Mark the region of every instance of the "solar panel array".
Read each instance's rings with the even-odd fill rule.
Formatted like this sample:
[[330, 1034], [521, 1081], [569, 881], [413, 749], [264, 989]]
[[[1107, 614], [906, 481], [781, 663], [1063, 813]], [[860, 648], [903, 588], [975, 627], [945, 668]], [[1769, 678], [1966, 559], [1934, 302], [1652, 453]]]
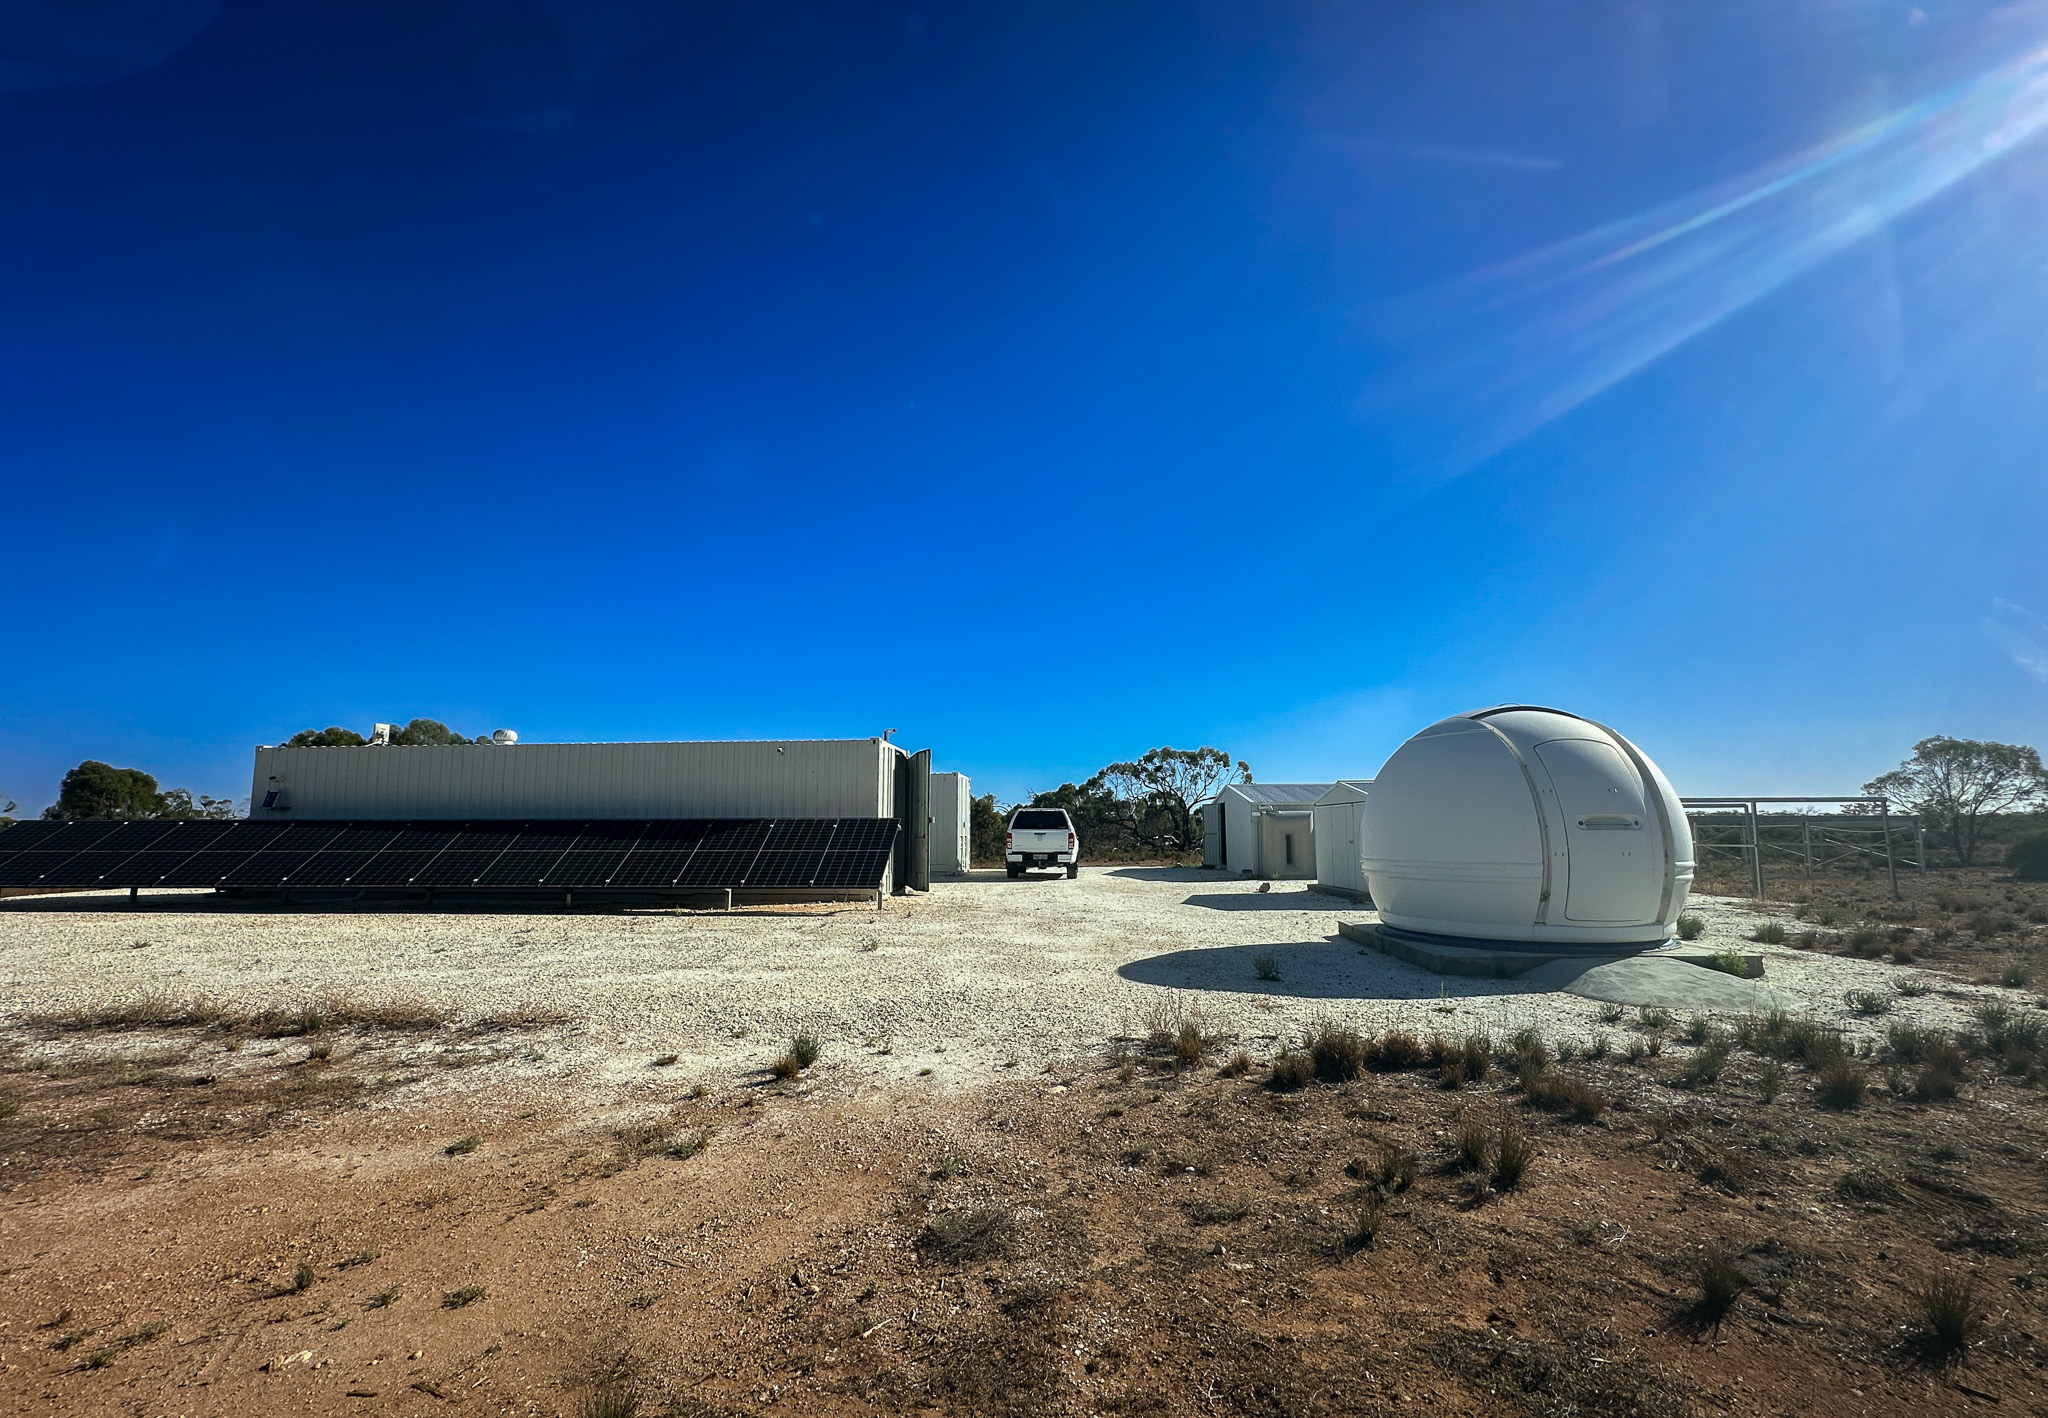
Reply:
[[449, 888], [453, 889], [874, 890], [880, 886], [900, 826], [894, 819], [808, 819], [386, 821], [149, 821], [25, 822], [0, 832], [0, 887]]

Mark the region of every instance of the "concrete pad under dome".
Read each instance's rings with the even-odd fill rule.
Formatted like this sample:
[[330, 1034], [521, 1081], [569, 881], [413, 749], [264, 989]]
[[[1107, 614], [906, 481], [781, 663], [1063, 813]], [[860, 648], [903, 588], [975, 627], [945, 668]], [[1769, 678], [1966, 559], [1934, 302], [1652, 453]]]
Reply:
[[1649, 955], [1613, 960], [1551, 960], [1520, 975], [1521, 982], [1605, 1002], [1697, 1013], [1760, 1013], [1775, 1009], [1794, 1011], [1801, 1007], [1795, 1000], [1757, 980], [1739, 978], [1678, 957]]

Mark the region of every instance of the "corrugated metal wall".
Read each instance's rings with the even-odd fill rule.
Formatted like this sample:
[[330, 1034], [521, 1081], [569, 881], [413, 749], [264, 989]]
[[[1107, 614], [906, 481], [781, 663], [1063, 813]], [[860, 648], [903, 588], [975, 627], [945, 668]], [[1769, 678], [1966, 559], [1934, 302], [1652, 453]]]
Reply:
[[971, 789], [967, 775], [951, 772], [931, 774], [932, 827], [931, 832], [931, 871], [935, 874], [964, 874], [971, 864]]
[[[257, 749], [250, 814], [258, 819], [416, 818], [888, 817], [895, 812], [894, 762], [900, 751], [878, 739], [825, 741], [408, 746]], [[277, 807], [262, 806], [272, 790], [280, 793]]]

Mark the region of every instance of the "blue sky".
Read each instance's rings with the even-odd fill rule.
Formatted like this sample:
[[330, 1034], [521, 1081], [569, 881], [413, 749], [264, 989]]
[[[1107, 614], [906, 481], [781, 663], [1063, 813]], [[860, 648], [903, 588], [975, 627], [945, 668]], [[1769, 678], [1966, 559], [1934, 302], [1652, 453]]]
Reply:
[[870, 735], [888, 727], [1007, 799], [1161, 743], [1222, 745], [1270, 780], [1370, 773], [1405, 736], [1442, 715], [1501, 701], [1551, 703], [1613, 723], [1694, 793], [1843, 791], [1893, 765], [1924, 734], [2048, 741], [2048, 98], [2048, 4], [1514, 3], [929, 7], [589, 0], [289, 4], [138, 0], [58, 31], [47, 7], [0, 1], [0, 792], [35, 812], [82, 757], [138, 766], [194, 791], [246, 795], [251, 747], [305, 727], [422, 715], [539, 740]]

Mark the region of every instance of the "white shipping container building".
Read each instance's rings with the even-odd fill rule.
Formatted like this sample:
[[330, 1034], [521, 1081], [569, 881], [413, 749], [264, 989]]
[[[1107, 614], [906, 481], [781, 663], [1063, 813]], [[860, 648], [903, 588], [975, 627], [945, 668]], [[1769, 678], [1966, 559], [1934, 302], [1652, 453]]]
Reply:
[[897, 766], [904, 752], [879, 738], [852, 740], [325, 747], [260, 747], [256, 753], [250, 815], [255, 819], [728, 818], [883, 818], [897, 815]]
[[971, 862], [971, 791], [968, 776], [955, 772], [930, 774], [931, 821], [930, 868], [933, 875], [965, 875]]
[[1317, 888], [1363, 902], [1370, 899], [1369, 886], [1362, 867], [1363, 822], [1371, 780], [1340, 780], [1312, 804]]
[[1262, 879], [1314, 879], [1317, 861], [1311, 808], [1331, 784], [1244, 784], [1229, 784], [1203, 807], [1204, 865]]

